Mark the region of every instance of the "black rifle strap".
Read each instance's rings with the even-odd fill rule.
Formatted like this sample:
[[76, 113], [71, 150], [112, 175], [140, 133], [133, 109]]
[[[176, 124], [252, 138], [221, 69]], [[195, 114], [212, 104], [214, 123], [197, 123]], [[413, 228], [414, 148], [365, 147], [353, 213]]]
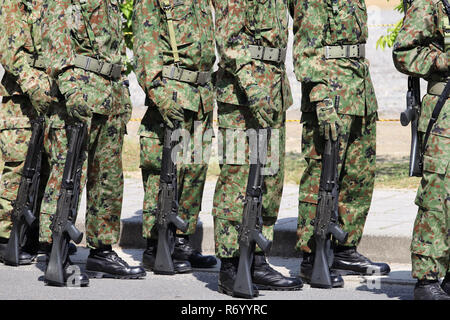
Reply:
[[[450, 81], [447, 79], [446, 85], [434, 109], [425, 134], [422, 146], [423, 146], [422, 153], [424, 154], [426, 149], [427, 143], [433, 127], [437, 120], [445, 104], [450, 93]], [[450, 24], [450, 5], [448, 0], [442, 0], [446, 13], [449, 19]], [[447, 32], [447, 30], [444, 30], [445, 35]], [[446, 46], [445, 50], [449, 49]]]

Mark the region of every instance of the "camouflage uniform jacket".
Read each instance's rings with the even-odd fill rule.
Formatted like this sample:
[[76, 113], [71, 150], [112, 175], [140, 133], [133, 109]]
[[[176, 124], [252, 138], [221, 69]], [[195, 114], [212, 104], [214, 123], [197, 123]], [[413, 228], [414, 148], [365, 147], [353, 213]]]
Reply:
[[[117, 92], [117, 86], [109, 78], [76, 67], [75, 60], [77, 55], [87, 56], [108, 63], [122, 65], [122, 75], [125, 71], [125, 65], [126, 49], [122, 31], [122, 17], [120, 9], [121, 0], [48, 0], [43, 20], [43, 27], [42, 31], [45, 63], [48, 67], [47, 71], [57, 82], [59, 88], [66, 98], [76, 90], [84, 90], [86, 103], [90, 105], [94, 113], [110, 115], [125, 113], [131, 107], [129, 103], [113, 103], [108, 99], [111, 94], [129, 96], [124, 87], [122, 92]], [[124, 85], [129, 85], [125, 80], [125, 76], [121, 78]]]
[[217, 101], [237, 105], [247, 105], [251, 103], [250, 99], [266, 99], [269, 107], [274, 105], [271, 101], [282, 98], [282, 103], [276, 105], [282, 105], [285, 111], [292, 103], [292, 97], [284, 63], [276, 63], [253, 59], [248, 46], [253, 45], [282, 49], [287, 48], [288, 40], [288, 23], [287, 0], [230, 0], [226, 1], [212, 0], [215, 8], [216, 32], [216, 41], [220, 58], [216, 87]]
[[[5, 74], [0, 85], [0, 96], [8, 96], [28, 94], [37, 88], [50, 88], [50, 82], [49, 78], [43, 69], [33, 67], [31, 57], [38, 57], [41, 53], [41, 11], [44, 0], [0, 0], [0, 62], [3, 66], [5, 70]], [[14, 122], [11, 118], [18, 115], [7, 115], [5, 120]], [[49, 96], [51, 92], [46, 92]]]
[[[448, 57], [444, 50], [444, 25], [445, 21], [448, 17], [440, 0], [415, 0], [406, 15], [403, 26], [397, 37], [393, 52], [393, 56], [395, 65], [398, 70], [406, 74], [423, 78], [428, 81], [446, 81], [448, 74]], [[426, 132], [427, 127], [433, 111], [437, 103], [439, 96], [427, 94], [423, 98], [422, 103], [421, 114], [419, 122], [419, 131]], [[446, 137], [450, 137], [450, 127], [442, 128], [435, 126], [432, 132]], [[449, 113], [449, 101], [447, 100], [446, 104], [441, 112], [440, 118], [445, 119], [444, 115]]]
[[[165, 96], [177, 96], [176, 100], [185, 109], [197, 112], [201, 105], [205, 113], [212, 111], [214, 104], [213, 90], [211, 80], [205, 84], [195, 84], [166, 78], [162, 76], [163, 66], [169, 66], [174, 64], [174, 58], [171, 47], [168, 24], [161, 0], [136, 0], [134, 9], [133, 28], [135, 36], [133, 45], [136, 63], [135, 70], [139, 82], [147, 95], [157, 106], [161, 104]], [[214, 34], [214, 29], [211, 6], [209, 0], [169, 0], [173, 8], [173, 23], [175, 31], [175, 37], [180, 59], [178, 66], [183, 69], [199, 72], [211, 72], [215, 61]]]
[[[364, 58], [355, 59], [351, 58], [326, 59], [325, 52], [325, 46], [365, 44], [368, 37], [367, 12], [364, 0], [290, 0], [289, 7], [290, 13], [293, 18], [294, 36], [294, 45], [293, 52], [295, 73], [298, 81], [302, 82], [303, 99], [302, 104], [302, 111], [307, 112], [315, 111], [315, 102], [321, 101], [328, 97], [334, 101], [334, 96], [340, 96], [340, 102], [338, 113], [359, 116], [369, 115], [377, 111], [377, 103], [369, 72], [369, 61]], [[355, 104], [357, 98], [360, 102]]]

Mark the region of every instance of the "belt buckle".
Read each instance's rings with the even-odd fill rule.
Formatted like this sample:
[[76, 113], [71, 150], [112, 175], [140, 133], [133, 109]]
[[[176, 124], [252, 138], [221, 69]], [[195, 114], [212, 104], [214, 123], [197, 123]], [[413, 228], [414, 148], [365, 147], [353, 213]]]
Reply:
[[91, 58], [87, 56], [86, 59], [85, 67], [84, 68], [85, 70], [89, 70], [89, 69], [91, 62], [92, 58]]
[[171, 65], [170, 69], [169, 76], [170, 79], [174, 79], [174, 76], [176, 67], [175, 65]]
[[197, 71], [196, 74], [196, 78], [194, 83], [196, 84], [200, 84], [199, 81], [201, 72]]
[[[98, 65], [98, 70], [96, 70], [96, 73], [101, 74], [102, 74], [103, 67], [105, 63], [104, 61], [98, 60], [97, 59]], [[112, 64], [110, 70], [107, 74], [110, 78], [111, 75], [112, 69]]]

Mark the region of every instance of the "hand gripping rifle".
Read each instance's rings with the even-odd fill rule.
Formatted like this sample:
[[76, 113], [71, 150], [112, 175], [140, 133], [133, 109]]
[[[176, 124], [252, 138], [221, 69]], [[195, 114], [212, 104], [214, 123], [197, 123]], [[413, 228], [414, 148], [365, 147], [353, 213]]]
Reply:
[[[418, 132], [418, 123], [420, 115], [421, 105], [420, 78], [411, 76], [408, 76], [408, 89], [406, 99], [406, 110], [400, 114], [400, 119], [402, 126], [407, 126], [411, 123], [411, 149], [410, 156], [409, 177], [422, 177], [422, 157], [421, 152], [422, 150]], [[404, 0], [403, 5], [405, 14], [411, 4], [412, 0]]]
[[39, 205], [39, 192], [40, 178], [44, 132], [44, 123], [45, 121], [43, 117], [40, 117], [32, 122], [32, 132], [24, 165], [21, 179], [16, 199], [13, 204], [12, 219], [12, 228], [9, 241], [3, 257], [5, 264], [15, 266], [19, 266], [19, 257], [20, 251], [27, 243], [27, 238], [30, 228], [37, 218]]
[[158, 232], [158, 242], [155, 263], [153, 271], [158, 274], [175, 274], [174, 263], [173, 265], [172, 255], [174, 248], [174, 240], [176, 229], [186, 232], [189, 225], [178, 216], [178, 206], [177, 173], [176, 162], [172, 157], [172, 152], [176, 143], [172, 138], [173, 130], [165, 125], [164, 134], [164, 141], [162, 155], [162, 163], [158, 199], [158, 204], [156, 216], [156, 224]]
[[68, 131], [69, 143], [63, 175], [61, 189], [57, 204], [57, 209], [55, 215], [51, 217], [52, 222], [50, 227], [52, 231], [52, 247], [49, 261], [45, 273], [45, 279], [46, 283], [58, 286], [65, 286], [64, 265], [68, 258], [68, 246], [71, 239], [77, 244], [81, 242], [83, 235], [75, 226], [77, 214], [79, 198], [81, 190], [80, 182], [82, 173], [82, 169], [85, 158], [85, 148], [87, 137], [87, 129], [85, 124], [78, 123], [68, 127]]
[[259, 293], [254, 289], [252, 281], [252, 268], [254, 252], [256, 243], [265, 253], [271, 249], [272, 242], [266, 239], [262, 233], [262, 210], [263, 180], [261, 159], [266, 159], [267, 144], [261, 145], [261, 142], [267, 131], [267, 141], [271, 131], [268, 129], [261, 129], [257, 131], [256, 147], [250, 144], [250, 152], [254, 153], [251, 159], [250, 168], [246, 192], [242, 223], [238, 230], [239, 234], [238, 239], [240, 256], [238, 268], [233, 290], [233, 295], [239, 297], [247, 298], [251, 299]]
[[331, 236], [342, 244], [348, 239], [348, 234], [341, 229], [338, 224], [338, 215], [339, 179], [338, 170], [339, 148], [339, 137], [336, 141], [326, 140], [325, 148], [322, 158], [322, 170], [321, 174], [317, 208], [314, 228], [315, 250], [315, 255], [310, 285], [317, 288], [332, 288], [330, 273], [329, 269], [333, 263], [334, 255], [331, 240]]

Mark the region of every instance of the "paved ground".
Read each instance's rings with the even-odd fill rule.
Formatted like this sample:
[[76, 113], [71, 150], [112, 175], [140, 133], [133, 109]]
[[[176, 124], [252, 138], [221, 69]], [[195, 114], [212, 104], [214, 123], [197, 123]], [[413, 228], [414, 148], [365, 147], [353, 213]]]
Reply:
[[[43, 275], [45, 266], [43, 262], [44, 256], [39, 256], [37, 264], [17, 268], [0, 265], [0, 300], [10, 299], [43, 300], [65, 300], [69, 299], [80, 300], [195, 300], [232, 300], [232, 298], [217, 292], [218, 267], [208, 272], [197, 270], [190, 274], [171, 276], [161, 276], [148, 273], [145, 279], [137, 280], [92, 279], [88, 288], [58, 288], [45, 286], [43, 282]], [[313, 289], [306, 284], [302, 291], [288, 292], [280, 292], [262, 291], [261, 296], [253, 301], [272, 300], [378, 300], [396, 299], [407, 300], [412, 298], [412, 285], [407, 265], [393, 265], [393, 271], [389, 277], [367, 277], [345, 276], [345, 288], [329, 290]], [[286, 275], [297, 276], [300, 260], [296, 259], [271, 258], [270, 261], [275, 268]], [[142, 250], [118, 250], [119, 254], [123, 257], [132, 265], [140, 265]], [[78, 252], [72, 259], [82, 270], [88, 253], [86, 249], [80, 248]]]

